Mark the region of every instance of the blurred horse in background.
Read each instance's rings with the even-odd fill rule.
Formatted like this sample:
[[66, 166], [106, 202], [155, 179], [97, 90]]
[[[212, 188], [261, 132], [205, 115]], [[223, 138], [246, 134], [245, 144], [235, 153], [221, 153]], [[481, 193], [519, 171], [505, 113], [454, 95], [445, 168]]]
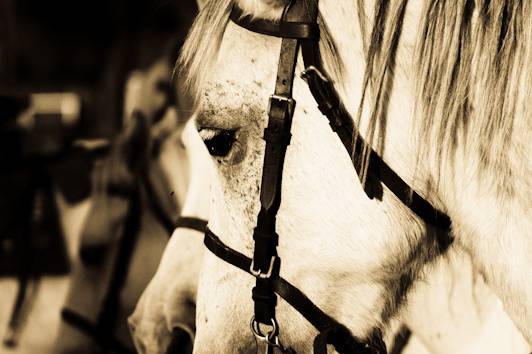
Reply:
[[57, 353], [133, 352], [133, 346], [127, 330], [126, 318], [132, 311], [142, 291], [154, 273], [164, 248], [173, 230], [183, 203], [188, 177], [185, 152], [181, 141], [173, 90], [169, 91], [172, 65], [166, 57], [152, 64], [147, 71], [134, 73], [128, 82], [126, 98], [126, 111], [131, 112], [131, 118], [126, 120], [124, 131], [112, 142], [103, 158], [96, 162], [92, 180], [91, 208], [85, 220], [79, 247], [79, 259], [74, 261], [70, 289], [62, 315], [65, 322], [61, 327], [56, 343]]
[[[156, 274], [146, 288], [129, 320], [134, 336], [137, 349], [142, 353], [156, 353], [177, 352], [169, 350], [176, 338], [176, 329], [180, 329], [188, 334], [193, 341], [195, 333], [195, 309], [199, 272], [204, 253], [203, 234], [196, 229], [186, 228], [176, 229], [165, 250]], [[181, 215], [207, 220], [209, 208], [211, 171], [212, 165], [205, 147], [198, 134], [193, 121], [189, 121], [183, 133], [183, 142], [185, 146], [189, 165], [190, 182], [187, 189], [187, 193]]]

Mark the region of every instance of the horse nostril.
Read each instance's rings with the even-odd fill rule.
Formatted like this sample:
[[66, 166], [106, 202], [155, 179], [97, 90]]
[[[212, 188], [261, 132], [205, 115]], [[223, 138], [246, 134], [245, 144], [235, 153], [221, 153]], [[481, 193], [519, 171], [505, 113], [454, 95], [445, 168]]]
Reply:
[[188, 331], [182, 328], [176, 327], [172, 333], [172, 339], [167, 349], [166, 354], [191, 354], [193, 347], [193, 339]]

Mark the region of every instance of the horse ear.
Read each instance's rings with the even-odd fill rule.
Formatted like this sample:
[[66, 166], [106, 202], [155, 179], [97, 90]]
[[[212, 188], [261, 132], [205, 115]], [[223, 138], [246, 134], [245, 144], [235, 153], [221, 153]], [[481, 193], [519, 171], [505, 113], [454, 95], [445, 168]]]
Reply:
[[129, 169], [134, 170], [141, 167], [145, 163], [148, 156], [149, 138], [149, 130], [148, 119], [144, 113], [139, 110], [135, 110], [127, 123], [124, 131], [119, 140], [120, 149], [124, 159], [126, 162]]

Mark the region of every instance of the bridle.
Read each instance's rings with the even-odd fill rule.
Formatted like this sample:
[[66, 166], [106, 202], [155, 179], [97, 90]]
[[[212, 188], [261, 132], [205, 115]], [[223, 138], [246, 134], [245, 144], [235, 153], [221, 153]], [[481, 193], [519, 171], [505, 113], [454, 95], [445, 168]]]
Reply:
[[[256, 284], [252, 291], [252, 298], [254, 302], [254, 315], [251, 322], [251, 329], [257, 341], [265, 345], [267, 354], [276, 349], [283, 353], [295, 353], [293, 349], [284, 347], [279, 341], [279, 328], [275, 314], [277, 294], [293, 307], [320, 332], [314, 341], [314, 353], [327, 354], [327, 344], [333, 345], [339, 353], [383, 354], [387, 352], [380, 331], [376, 330], [365, 340], [355, 337], [349, 329], [321, 310], [302, 292], [279, 275], [281, 263], [277, 253], [278, 237], [276, 230], [276, 216], [280, 206], [282, 176], [285, 154], [291, 138], [291, 126], [295, 105], [292, 90], [298, 53], [301, 47], [305, 70], [300, 74], [306, 82], [321, 112], [326, 116], [333, 131], [337, 134], [350, 156], [355, 156], [354, 166], [359, 175], [362, 167], [361, 156], [368, 146], [355, 128], [352, 118], [344, 107], [338, 94], [322, 67], [319, 45], [318, 0], [292, 0], [286, 6], [279, 22], [244, 16], [242, 10], [234, 4], [229, 18], [236, 24], [253, 32], [282, 38], [278, 69], [274, 94], [269, 97], [268, 124], [263, 137], [266, 143], [260, 194], [261, 207], [253, 234], [254, 250], [252, 259], [228, 247], [207, 227], [204, 243], [212, 253], [223, 260], [253, 275], [256, 279]], [[451, 224], [450, 218], [436, 209], [418, 194], [403, 180], [371, 148], [368, 170], [368, 181], [364, 186], [366, 194], [372, 199], [379, 196], [383, 184], [415, 214], [427, 223], [445, 232], [446, 238], [438, 241], [441, 249], [446, 249], [452, 241], [449, 231]], [[260, 325], [269, 327], [268, 332], [263, 332]]]

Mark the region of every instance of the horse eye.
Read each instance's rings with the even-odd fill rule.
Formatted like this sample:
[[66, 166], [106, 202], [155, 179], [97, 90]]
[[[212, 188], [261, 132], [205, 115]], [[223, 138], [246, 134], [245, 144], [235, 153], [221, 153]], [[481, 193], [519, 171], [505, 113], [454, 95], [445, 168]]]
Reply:
[[206, 146], [211, 156], [216, 157], [224, 157], [228, 155], [232, 148], [235, 141], [235, 130], [224, 130], [216, 129], [204, 128], [199, 131], [200, 135]]

